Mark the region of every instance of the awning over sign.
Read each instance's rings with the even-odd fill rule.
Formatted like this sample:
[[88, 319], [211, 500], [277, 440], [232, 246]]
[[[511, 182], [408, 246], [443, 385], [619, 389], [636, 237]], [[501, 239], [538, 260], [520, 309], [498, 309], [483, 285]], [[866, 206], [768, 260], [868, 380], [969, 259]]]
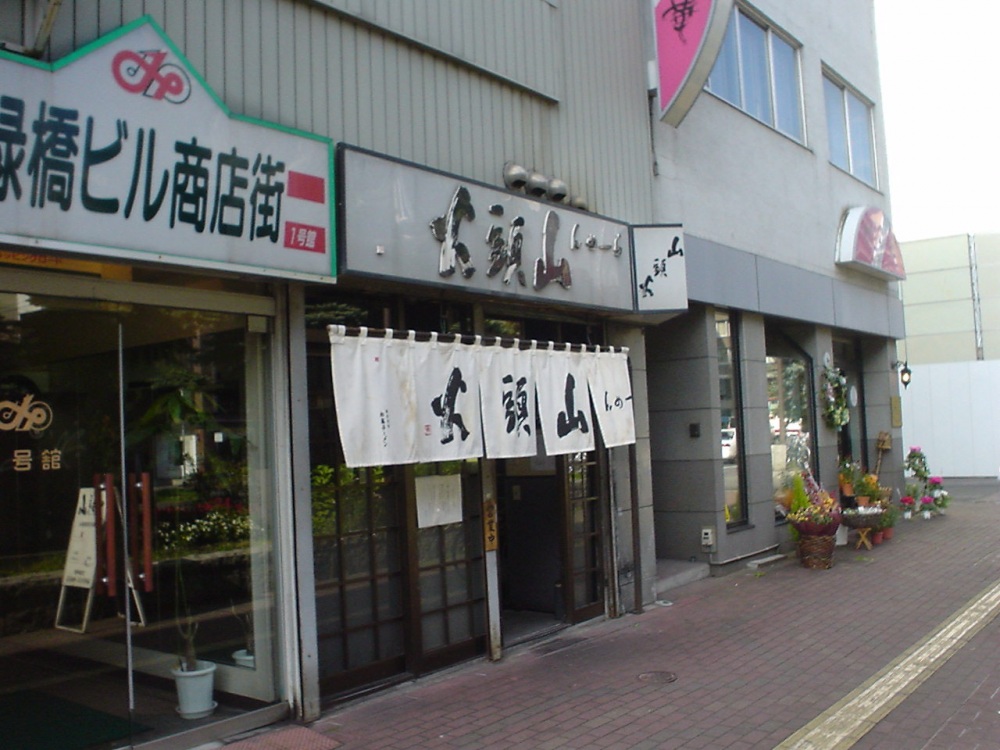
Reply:
[[595, 415], [607, 448], [636, 442], [627, 349], [605, 349], [547, 342], [473, 338], [417, 333], [330, 326], [331, 360], [337, 418], [346, 464], [353, 467], [439, 461], [481, 457], [506, 458], [533, 456], [536, 452], [536, 428], [540, 422], [546, 454], [552, 456], [594, 449]]

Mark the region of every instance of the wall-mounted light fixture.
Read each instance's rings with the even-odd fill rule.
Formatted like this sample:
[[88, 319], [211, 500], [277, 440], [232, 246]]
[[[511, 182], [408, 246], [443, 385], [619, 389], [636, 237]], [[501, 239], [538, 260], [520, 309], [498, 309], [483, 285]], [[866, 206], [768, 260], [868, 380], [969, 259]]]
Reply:
[[900, 381], [904, 388], [907, 388], [912, 379], [912, 372], [906, 361], [897, 361], [892, 364], [894, 369], [898, 369]]
[[565, 181], [557, 177], [551, 177], [508, 160], [503, 166], [502, 175], [504, 185], [510, 190], [522, 192], [534, 198], [544, 198], [555, 203], [565, 203], [581, 210], [589, 210], [585, 201], [580, 198], [570, 195], [570, 189]]
[[548, 181], [546, 192], [546, 197], [555, 202], [563, 202], [567, 197], [569, 193], [569, 188], [565, 182], [557, 178], [553, 178]]
[[544, 196], [548, 188], [549, 178], [535, 170], [528, 175], [527, 183], [524, 189], [527, 194], [539, 198]]
[[508, 189], [517, 190], [523, 189], [527, 182], [528, 178], [528, 170], [522, 166], [508, 161], [504, 166], [503, 171], [503, 175], [504, 183]]

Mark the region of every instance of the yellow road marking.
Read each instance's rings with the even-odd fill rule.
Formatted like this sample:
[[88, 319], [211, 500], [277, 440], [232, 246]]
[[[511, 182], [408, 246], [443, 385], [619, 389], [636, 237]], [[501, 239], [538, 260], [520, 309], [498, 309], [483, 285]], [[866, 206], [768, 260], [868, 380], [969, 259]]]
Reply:
[[1000, 613], [1000, 581], [977, 597], [937, 629], [882, 670], [777, 746], [774, 750], [845, 750], [851, 747], [927, 679], [979, 631]]

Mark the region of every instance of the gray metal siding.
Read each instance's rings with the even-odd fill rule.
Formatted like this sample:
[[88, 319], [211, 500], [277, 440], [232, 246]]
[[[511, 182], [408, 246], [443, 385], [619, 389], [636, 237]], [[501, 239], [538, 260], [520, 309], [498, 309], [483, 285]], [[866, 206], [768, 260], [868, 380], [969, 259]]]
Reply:
[[[645, 4], [578, 0], [558, 6], [545, 0], [499, 0], [482, 4], [451, 0], [342, 0], [310, 3], [304, 0], [65, 0], [60, 11], [47, 54], [53, 61], [147, 13], [156, 21], [233, 112], [294, 127], [493, 184], [502, 184], [502, 167], [507, 159], [562, 179], [597, 212], [626, 221], [651, 220], [651, 156], [643, 47]], [[45, 11], [42, 0], [0, 3], [0, 38], [26, 44], [34, 41], [34, 31], [22, 28]]]

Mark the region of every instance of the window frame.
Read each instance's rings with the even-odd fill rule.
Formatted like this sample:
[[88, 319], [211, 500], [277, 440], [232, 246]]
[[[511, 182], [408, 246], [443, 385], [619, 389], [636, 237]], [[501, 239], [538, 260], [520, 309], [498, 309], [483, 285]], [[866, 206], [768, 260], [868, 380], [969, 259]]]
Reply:
[[[823, 67], [823, 89], [827, 131], [828, 159], [831, 164], [873, 188], [878, 189], [879, 183], [874, 114], [875, 104], [831, 70]], [[856, 117], [852, 117], [852, 103], [862, 107], [866, 118], [863, 130], [867, 137], [867, 144], [856, 144], [859, 123]], [[838, 112], [832, 112], [830, 108], [831, 99], [830, 94], [831, 88], [839, 92]], [[862, 147], [866, 147], [867, 164], [858, 164], [859, 156], [858, 149]], [[840, 121], [836, 133], [840, 142], [834, 143], [834, 116], [839, 116]]]
[[[739, 5], [734, 5], [720, 53], [704, 86], [705, 90], [731, 104], [756, 120], [802, 145], [807, 143], [801, 59], [801, 44], [759, 14]], [[743, 24], [751, 24], [759, 28], [764, 34], [763, 52], [765, 57], [767, 111], [765, 120], [758, 113], [759, 107], [748, 101], [748, 89], [747, 70], [744, 58]], [[779, 75], [775, 43], [783, 44], [790, 50], [793, 67], [791, 76]], [[721, 86], [713, 86], [713, 78], [717, 78], [717, 66], [728, 64], [736, 79], [729, 82], [737, 88], [735, 92], [722, 90]], [[786, 108], [794, 102], [796, 113], [794, 126], [788, 127]], [[795, 80], [788, 92], [778, 84], [788, 78]]]

